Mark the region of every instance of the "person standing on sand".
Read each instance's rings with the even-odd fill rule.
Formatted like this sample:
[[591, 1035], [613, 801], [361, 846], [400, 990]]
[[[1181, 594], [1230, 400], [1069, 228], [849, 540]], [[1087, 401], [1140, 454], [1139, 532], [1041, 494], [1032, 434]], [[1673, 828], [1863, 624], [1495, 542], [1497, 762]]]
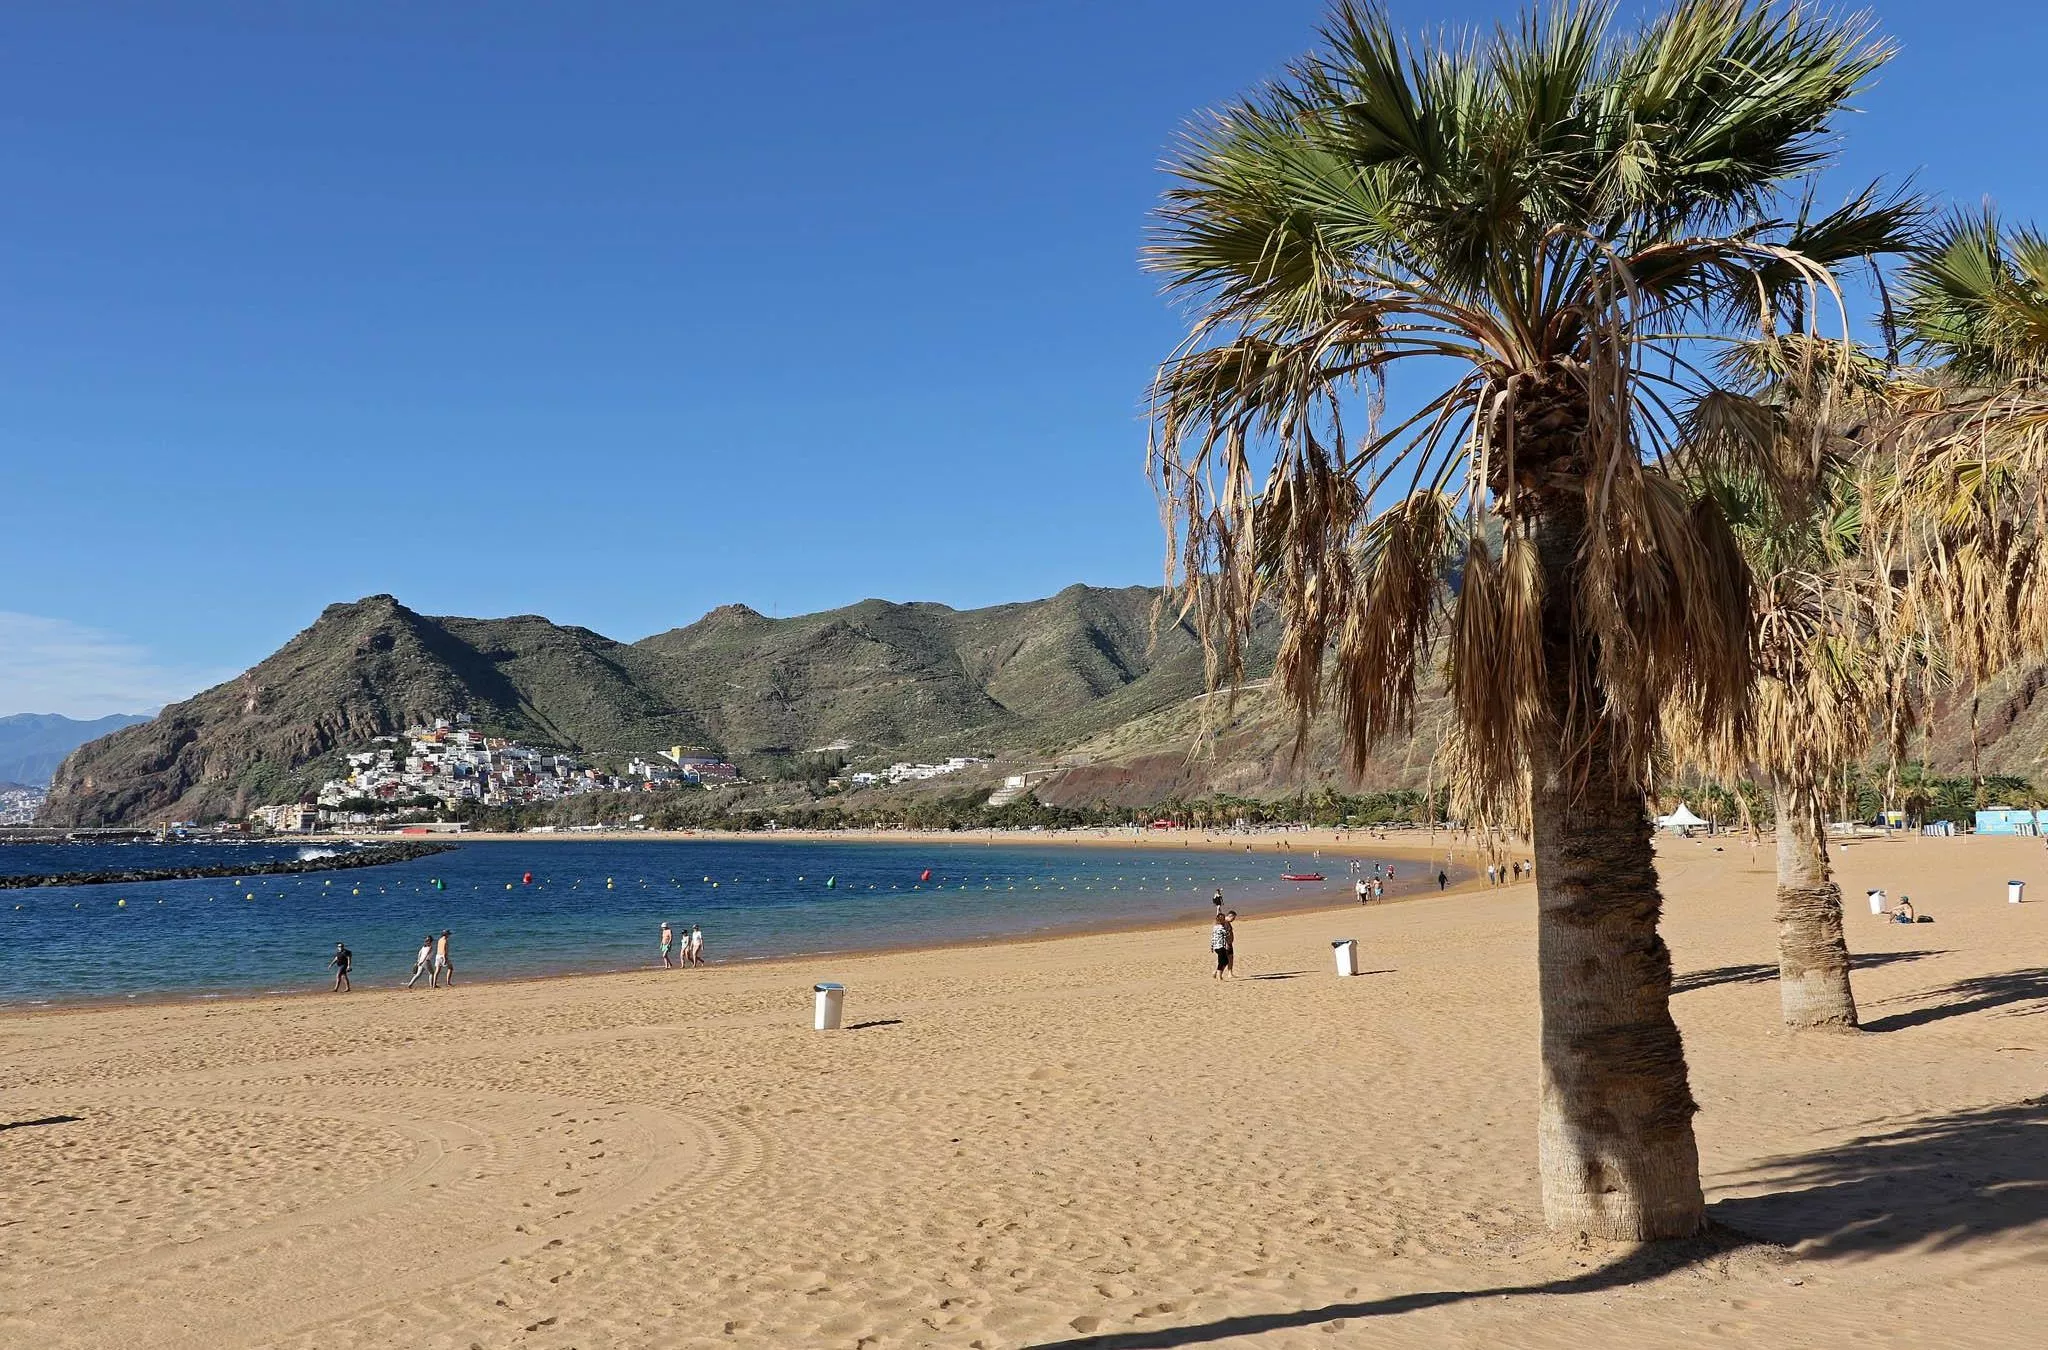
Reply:
[[404, 989], [412, 989], [419, 978], [428, 975], [433, 966], [434, 941], [433, 934], [423, 936], [422, 945], [417, 951], [415, 968], [410, 978], [405, 982]]
[[349, 975], [352, 961], [352, 953], [343, 943], [337, 942], [335, 953], [329, 964], [336, 970], [334, 992], [352, 992]]
[[1229, 978], [1233, 957], [1232, 949], [1233, 935], [1230, 923], [1223, 912], [1218, 912], [1212, 925], [1210, 948], [1215, 959], [1215, 969], [1212, 978], [1220, 980]]
[[674, 936], [669, 922], [663, 921], [660, 926], [659, 943], [660, 962], [664, 969], [674, 968], [671, 958], [674, 946]]
[[693, 924], [688, 940], [687, 954], [688, 959], [691, 964], [700, 966], [704, 964], [703, 950], [704, 946], [704, 941], [701, 927]]
[[435, 945], [433, 973], [429, 988], [439, 987], [443, 974], [447, 976], [447, 987], [452, 988], [455, 971], [452, 959], [451, 943], [452, 931], [444, 928]]
[[1358, 903], [1365, 904], [1378, 884], [1376, 880], [1369, 882], [1361, 877], [1355, 884], [1355, 892]]
[[1437, 878], [1440, 892], [1446, 890], [1448, 881], [1447, 872], [1440, 870]]

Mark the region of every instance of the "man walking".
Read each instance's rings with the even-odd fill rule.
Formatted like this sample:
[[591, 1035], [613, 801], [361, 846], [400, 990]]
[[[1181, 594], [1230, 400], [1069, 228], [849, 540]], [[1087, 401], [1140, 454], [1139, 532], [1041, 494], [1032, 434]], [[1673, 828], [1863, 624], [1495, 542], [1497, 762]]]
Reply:
[[671, 958], [674, 947], [674, 936], [669, 922], [665, 920], [661, 923], [659, 940], [660, 948], [660, 962], [664, 969], [674, 968]]
[[415, 969], [403, 987], [409, 990], [414, 987], [418, 979], [428, 975], [432, 968], [434, 948], [434, 937], [429, 933], [423, 937], [421, 946], [417, 951]]
[[337, 942], [334, 955], [329, 964], [336, 972], [333, 991], [345, 993], [353, 991], [350, 981], [350, 970], [352, 963], [352, 953], [343, 943]]
[[430, 988], [440, 987], [443, 976], [447, 977], [447, 987], [452, 988], [455, 971], [452, 959], [451, 943], [452, 931], [444, 928], [435, 945], [433, 973], [430, 983]]

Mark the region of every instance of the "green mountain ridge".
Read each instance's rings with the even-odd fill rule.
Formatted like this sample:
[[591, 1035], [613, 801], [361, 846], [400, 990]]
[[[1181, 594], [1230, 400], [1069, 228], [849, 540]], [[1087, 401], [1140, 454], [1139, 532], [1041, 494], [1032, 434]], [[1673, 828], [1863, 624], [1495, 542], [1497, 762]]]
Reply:
[[848, 741], [860, 754], [1047, 753], [1191, 697], [1202, 689], [1202, 658], [1194, 633], [1169, 619], [1154, 629], [1155, 589], [1074, 586], [1044, 600], [962, 611], [938, 604], [867, 600], [841, 609], [782, 619], [727, 605], [688, 625], [629, 644], [532, 615], [493, 619], [423, 616], [385, 594], [327, 607], [313, 624], [243, 675], [72, 752], [54, 776], [45, 822], [73, 825], [216, 819], [309, 791], [338, 770], [339, 752], [433, 717], [466, 713], [486, 731], [596, 757], [625, 757], [677, 744], [714, 750], [743, 761]]

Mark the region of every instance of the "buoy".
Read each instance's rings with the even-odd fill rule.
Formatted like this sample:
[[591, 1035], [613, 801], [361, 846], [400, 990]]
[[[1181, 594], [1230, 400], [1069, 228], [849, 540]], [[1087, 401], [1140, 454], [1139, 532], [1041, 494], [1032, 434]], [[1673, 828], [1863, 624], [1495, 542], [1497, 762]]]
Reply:
[[932, 874], [931, 869], [926, 869], [921, 872], [919, 879], [921, 881], [930, 881]]
[[126, 903], [125, 898], [121, 899], [117, 899], [117, 907], [125, 908]]
[[836, 875], [829, 878], [825, 884], [826, 888], [831, 889], [836, 888]]
[[522, 884], [531, 885], [533, 880], [533, 874], [529, 871], [523, 873]]
[[506, 883], [505, 888], [506, 890], [514, 889], [512, 883]]

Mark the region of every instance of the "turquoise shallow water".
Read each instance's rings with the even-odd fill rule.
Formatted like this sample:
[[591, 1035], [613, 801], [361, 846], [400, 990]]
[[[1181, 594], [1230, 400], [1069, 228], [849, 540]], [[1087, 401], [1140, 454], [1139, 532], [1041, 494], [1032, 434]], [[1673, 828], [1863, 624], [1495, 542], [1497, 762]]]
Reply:
[[[163, 996], [205, 996], [323, 990], [334, 942], [345, 941], [355, 954], [358, 988], [403, 981], [423, 933], [452, 929], [459, 977], [468, 980], [631, 968], [655, 962], [659, 923], [702, 926], [713, 962], [924, 944], [949, 944], [1105, 925], [1204, 920], [1215, 888], [1247, 914], [1346, 889], [1354, 858], [1371, 874], [1371, 853], [1289, 854], [1262, 843], [1256, 852], [1015, 844], [829, 843], [720, 840], [477, 842], [415, 862], [331, 873], [0, 892], [0, 1006]], [[212, 865], [298, 855], [291, 845], [74, 844], [0, 847], [0, 871], [18, 873]], [[1430, 886], [1417, 863], [1396, 862], [1395, 895]], [[1322, 871], [1327, 886], [1282, 882], [1289, 871]]]

